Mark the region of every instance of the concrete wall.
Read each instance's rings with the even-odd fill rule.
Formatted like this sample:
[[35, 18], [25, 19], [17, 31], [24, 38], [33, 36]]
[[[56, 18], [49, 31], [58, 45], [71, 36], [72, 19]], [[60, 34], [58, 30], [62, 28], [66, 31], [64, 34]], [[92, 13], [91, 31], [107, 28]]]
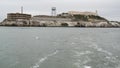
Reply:
[[71, 19], [69, 18], [53, 18], [47, 17], [49, 18], [45, 17], [32, 17], [32, 20], [39, 21], [71, 21]]

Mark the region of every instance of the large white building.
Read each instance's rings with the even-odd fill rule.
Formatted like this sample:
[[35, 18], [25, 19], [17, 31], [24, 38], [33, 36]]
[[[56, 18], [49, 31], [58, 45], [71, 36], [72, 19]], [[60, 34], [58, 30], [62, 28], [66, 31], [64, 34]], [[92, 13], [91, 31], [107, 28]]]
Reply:
[[74, 11], [69, 11], [68, 14], [71, 15], [91, 15], [98, 16], [97, 10], [96, 12], [89, 12], [85, 11], [87, 12]]

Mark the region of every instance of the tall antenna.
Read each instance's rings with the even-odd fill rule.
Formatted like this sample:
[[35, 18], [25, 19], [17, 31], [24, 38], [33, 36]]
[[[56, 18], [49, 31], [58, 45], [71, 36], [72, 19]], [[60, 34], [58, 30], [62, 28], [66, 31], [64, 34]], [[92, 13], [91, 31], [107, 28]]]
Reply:
[[56, 16], [56, 7], [52, 7], [51, 10], [52, 10], [51, 14], [52, 16]]
[[21, 14], [23, 14], [23, 6], [21, 6]]
[[98, 11], [96, 9], [96, 14], [98, 14]]

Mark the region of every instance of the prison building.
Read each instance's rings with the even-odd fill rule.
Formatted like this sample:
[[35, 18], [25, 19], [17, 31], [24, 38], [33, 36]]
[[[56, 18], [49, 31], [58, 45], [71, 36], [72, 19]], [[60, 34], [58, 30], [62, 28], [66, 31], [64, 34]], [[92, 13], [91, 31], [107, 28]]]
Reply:
[[98, 16], [98, 13], [96, 12], [86, 12], [88, 11], [84, 12], [74, 11], [69, 11], [68, 14], [73, 15], [87, 15], [85, 16], [91, 15]]
[[14, 21], [18, 20], [19, 19], [30, 20], [31, 19], [31, 15], [29, 14], [17, 13], [8, 13], [7, 16], [7, 20]]

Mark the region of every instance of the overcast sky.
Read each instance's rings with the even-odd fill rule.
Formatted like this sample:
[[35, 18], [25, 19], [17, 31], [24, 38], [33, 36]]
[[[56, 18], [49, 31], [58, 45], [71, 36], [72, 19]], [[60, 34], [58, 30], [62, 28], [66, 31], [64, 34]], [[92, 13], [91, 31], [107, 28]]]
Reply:
[[23, 6], [24, 8], [24, 13], [28, 13], [34, 15], [38, 15], [42, 14], [40, 15], [46, 14], [50, 15], [51, 13], [51, 7], [56, 7], [57, 9], [57, 13], [60, 13], [70, 11], [90, 11], [95, 12], [97, 10], [100, 16], [104, 17], [110, 20], [115, 20], [120, 21], [120, 0], [0, 0], [0, 21], [2, 21], [5, 17], [6, 19], [7, 13], [13, 13], [20, 12], [20, 7]]

